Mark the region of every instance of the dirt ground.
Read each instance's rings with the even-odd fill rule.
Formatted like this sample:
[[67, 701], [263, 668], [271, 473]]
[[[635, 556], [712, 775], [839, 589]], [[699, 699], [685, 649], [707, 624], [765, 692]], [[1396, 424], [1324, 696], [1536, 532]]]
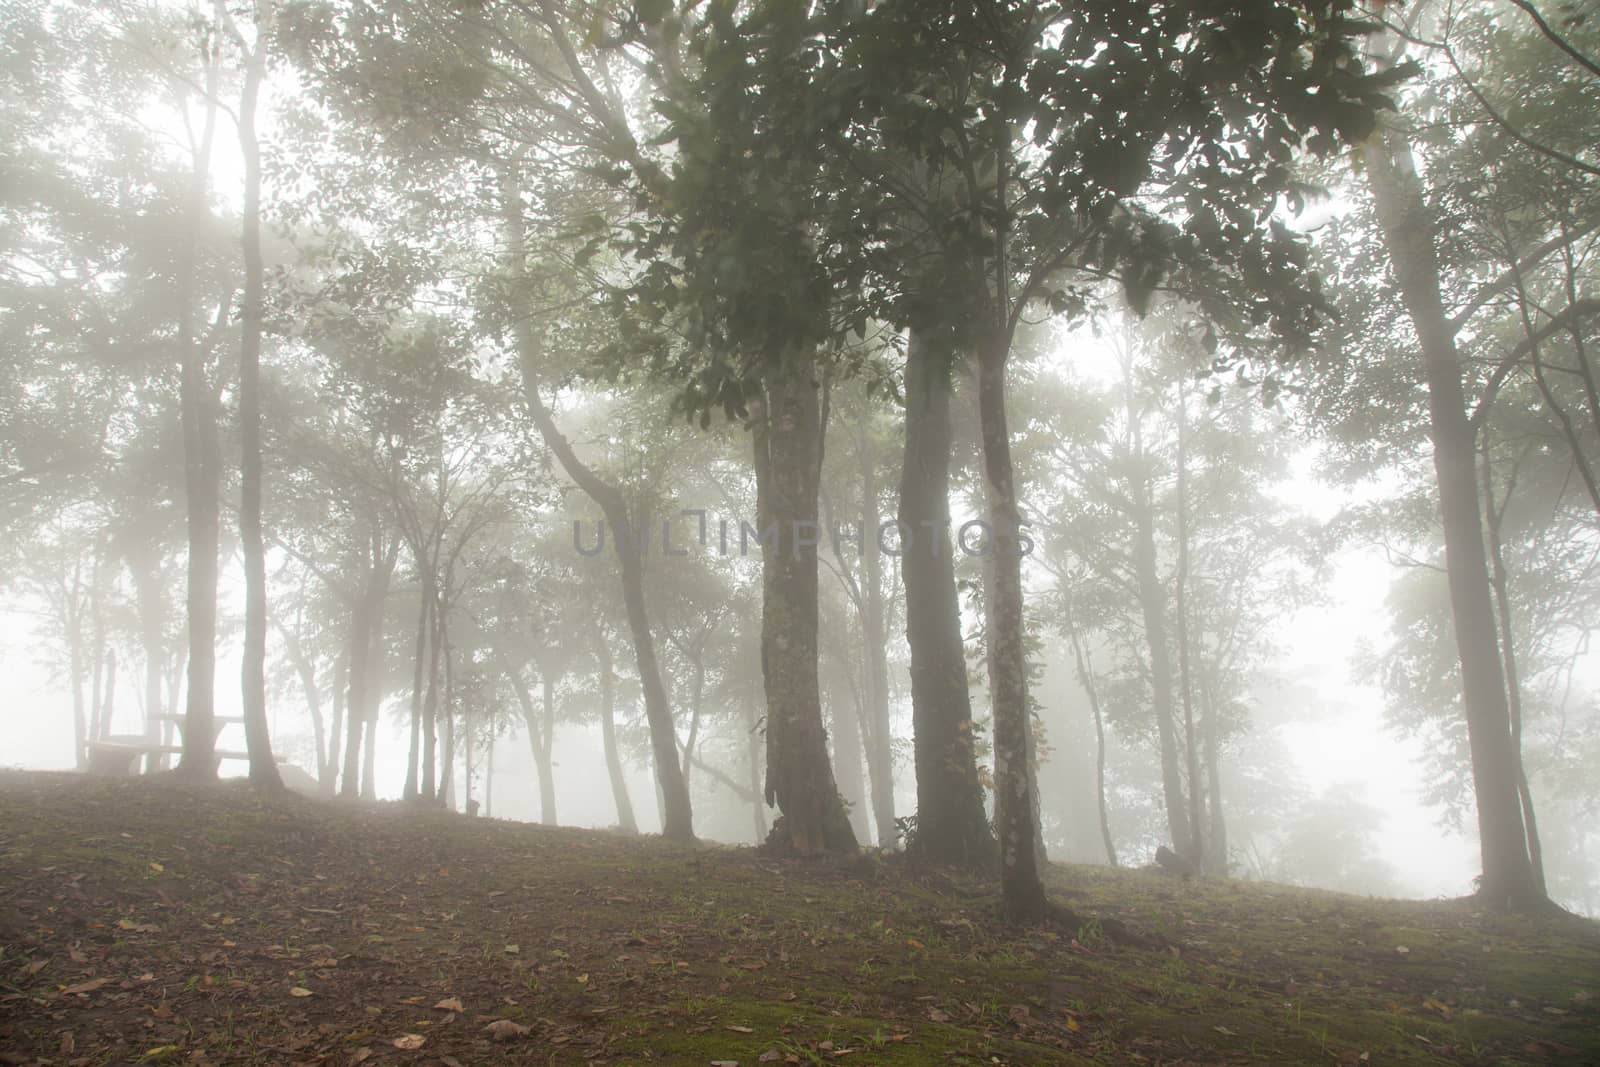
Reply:
[[149, 778], [120, 780], [0, 771], [0, 1063], [73, 1065], [184, 1063], [336, 1064], [657, 1063], [706, 1064], [1600, 1064], [1600, 927], [1579, 919], [1533, 920], [1480, 913], [1469, 902], [1390, 902], [1256, 884], [1187, 882], [1157, 873], [1054, 867], [1051, 890], [1078, 914], [1118, 920], [1169, 943], [1159, 950], [1116, 946], [1092, 918], [1079, 928], [1017, 929], [999, 921], [994, 889], [980, 879], [911, 868], [895, 857], [811, 862], [772, 859], [743, 848], [683, 847], [600, 832], [543, 828], [388, 805], [349, 805], [290, 796], [267, 803], [238, 784], [198, 788]]

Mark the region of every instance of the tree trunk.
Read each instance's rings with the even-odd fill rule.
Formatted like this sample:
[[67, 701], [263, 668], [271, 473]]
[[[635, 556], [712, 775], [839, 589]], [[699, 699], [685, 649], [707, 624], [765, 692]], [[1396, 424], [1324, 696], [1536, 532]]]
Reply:
[[1445, 560], [1460, 667], [1479, 826], [1482, 867], [1480, 897], [1495, 906], [1536, 907], [1548, 902], [1534, 882], [1518, 795], [1507, 698], [1485, 558], [1481, 513], [1477, 496], [1473, 431], [1465, 408], [1460, 362], [1439, 291], [1439, 268], [1433, 244], [1434, 225], [1423, 198], [1408, 142], [1396, 130], [1364, 147], [1366, 169], [1395, 280], [1416, 332], [1427, 390], [1433, 451], [1445, 545]]
[[1166, 628], [1166, 594], [1157, 572], [1152, 502], [1147, 475], [1141, 486], [1136, 519], [1135, 569], [1145, 634], [1150, 656], [1152, 701], [1158, 732], [1165, 809], [1174, 851], [1187, 858], [1193, 856], [1193, 842], [1180, 767], [1174, 714], [1172, 666]]
[[[983, 791], [977, 772], [970, 698], [950, 530], [948, 487], [952, 432], [950, 407], [953, 358], [914, 329], [910, 335], [905, 375], [906, 433], [898, 516], [903, 539], [901, 565], [905, 585], [906, 633], [910, 651], [910, 672], [917, 796], [916, 826], [913, 844], [918, 854], [938, 863], [988, 868], [998, 851], [985, 813]], [[862, 535], [876, 541], [876, 529]]]
[[897, 839], [889, 697], [888, 641], [882, 580], [881, 548], [876, 533], [879, 518], [876, 460], [870, 427], [863, 427], [861, 448], [858, 453], [862, 483], [861, 529], [863, 562], [862, 583], [862, 625], [865, 641], [865, 712], [862, 729], [874, 824], [879, 847], [894, 849]]
[[454, 773], [456, 742], [456, 734], [454, 718], [453, 651], [448, 642], [445, 621], [448, 612], [441, 610], [440, 644], [443, 649], [444, 692], [442, 710], [443, 745], [439, 797], [443, 807], [449, 810], [455, 810], [455, 798]]
[[631, 835], [638, 834], [637, 822], [629, 794], [617, 743], [615, 723], [615, 678], [609, 642], [603, 626], [596, 617], [593, 637], [599, 668], [599, 693], [601, 728], [604, 758], [615, 804], [619, 830]]
[[[871, 841], [863, 764], [865, 756], [862, 739], [862, 725], [868, 714], [864, 701], [849, 675], [849, 663], [840, 661], [843, 656], [830, 656], [829, 660], [833, 664], [830, 709], [830, 720], [832, 724], [832, 760], [841, 797], [846, 803], [852, 829], [859, 841]], [[841, 693], [841, 689], [848, 690], [848, 699]]]
[[1482, 480], [1487, 522], [1491, 588], [1495, 598], [1507, 689], [1512, 749], [1516, 764], [1516, 777], [1532, 875], [1540, 894], [1548, 894], [1542, 859], [1542, 849], [1531, 791], [1522, 756], [1523, 715], [1520, 681], [1509, 592], [1509, 580], [1504, 558], [1501, 526], [1504, 512], [1495, 502], [1488, 429], [1482, 430]]
[[369, 677], [368, 662], [372, 649], [371, 592], [376, 564], [363, 548], [360, 557], [365, 571], [350, 617], [350, 668], [347, 682], [348, 688], [346, 729], [347, 733], [343, 756], [342, 779], [342, 796], [354, 800], [359, 794], [360, 761], [362, 734], [366, 718], [366, 689]]
[[1029, 768], [1031, 726], [1024, 639], [1020, 522], [1006, 416], [1004, 375], [1009, 346], [1002, 338], [987, 337], [979, 355], [978, 400], [988, 510], [991, 584], [986, 600], [988, 612], [988, 659], [994, 726], [996, 829], [999, 842], [1002, 896], [1006, 912], [1016, 920], [1038, 920], [1048, 912], [1037, 854], [1037, 813]]
[[1225, 819], [1222, 804], [1222, 790], [1220, 776], [1220, 732], [1218, 722], [1218, 710], [1207, 687], [1206, 690], [1204, 738], [1208, 801], [1209, 831], [1206, 842], [1207, 854], [1205, 866], [1209, 873], [1224, 877], [1229, 873], [1228, 850]]
[[80, 772], [88, 768], [88, 751], [89, 725], [84, 693], [85, 670], [81, 616], [82, 589], [80, 556], [74, 563], [71, 584], [65, 587], [65, 609], [62, 614], [67, 636], [74, 719], [74, 765]]
[[1109, 823], [1105, 776], [1106, 750], [1103, 716], [1092, 671], [1092, 661], [1080, 638], [1069, 603], [1066, 618], [1066, 627], [1070, 645], [1073, 651], [1076, 671], [1089, 701], [1096, 738], [1096, 785], [1098, 818], [1102, 841], [1108, 864], [1112, 867], [1118, 867], [1117, 855]]
[[421, 730], [430, 618], [434, 602], [432, 570], [419, 544], [412, 546], [421, 574], [421, 586], [414, 652], [413, 681], [409, 720], [409, 738], [407, 771], [402, 794], [404, 801], [414, 801], [419, 797], [420, 787]]
[[[214, 688], [220, 510], [219, 493], [220, 458], [211, 389], [207, 380], [206, 360], [194, 326], [195, 279], [199, 235], [205, 220], [209, 164], [215, 134], [219, 75], [216, 42], [208, 41], [204, 120], [187, 198], [183, 254], [178, 269], [179, 294], [180, 405], [184, 458], [188, 560], [186, 602], [189, 651], [183, 751], [176, 771], [191, 780], [216, 778]], [[219, 15], [225, 14], [221, 0], [216, 2]]]
[[337, 774], [341, 761], [341, 743], [343, 735], [348, 679], [351, 662], [350, 650], [346, 649], [335, 660], [331, 695], [332, 711], [328, 734], [327, 748], [319, 762], [318, 776], [319, 792], [325, 796], [334, 796]]
[[752, 681], [743, 704], [745, 714], [747, 779], [751, 801], [755, 841], [758, 845], [766, 839], [769, 831], [762, 795], [761, 771], [762, 757], [762, 721], [760, 716], [756, 683]]
[[255, 125], [259, 91], [265, 76], [268, 21], [259, 2], [255, 8], [257, 40], [248, 53], [238, 119], [238, 132], [244, 160], [242, 239], [245, 276], [242, 307], [239, 392], [238, 399], [242, 453], [239, 527], [245, 576], [246, 597], [242, 673], [242, 710], [249, 762], [249, 779], [256, 788], [279, 793], [284, 788], [271, 747], [265, 697], [265, 651], [267, 631], [265, 556], [262, 523], [262, 479], [260, 385], [260, 364], [263, 324], [264, 278], [260, 215], [261, 183], [260, 148]]
[[1182, 705], [1189, 807], [1190, 851], [1186, 856], [1206, 874], [1206, 848], [1204, 829], [1204, 798], [1200, 775], [1200, 754], [1195, 722], [1188, 619], [1189, 542], [1188, 527], [1186, 434], [1186, 392], [1180, 375], [1176, 458], [1177, 566], [1174, 601], [1178, 648], [1179, 684]]
[[438, 713], [441, 657], [446, 635], [443, 614], [446, 602], [435, 582], [430, 620], [431, 626], [431, 639], [429, 643], [427, 687], [422, 719], [423, 741], [420, 798], [431, 803], [438, 798], [437, 775]]
[[[598, 506], [614, 532], [625, 608], [643, 695], [658, 788], [662, 800], [663, 836], [678, 841], [693, 841], [692, 810], [689, 793], [683, 778], [671, 708], [655, 648], [644, 592], [642, 538], [634, 537], [623, 495], [616, 487], [603, 481], [580, 459], [556, 425], [538, 390], [543, 343], [526, 314], [515, 316], [514, 331], [527, 406], [541, 437], [569, 475]], [[514, 166], [506, 164], [501, 173], [501, 191], [511, 269], [515, 277], [524, 273], [527, 255], [520, 189]]]
[[767, 749], [765, 799], [782, 813], [768, 841], [804, 856], [829, 851], [853, 851], [858, 847], [834, 778], [822, 719], [818, 674], [818, 492], [824, 429], [821, 419], [814, 360], [809, 356], [789, 362], [771, 356], [765, 375], [765, 409], [753, 434], [758, 491], [758, 518], [763, 536], [762, 661], [767, 710]]

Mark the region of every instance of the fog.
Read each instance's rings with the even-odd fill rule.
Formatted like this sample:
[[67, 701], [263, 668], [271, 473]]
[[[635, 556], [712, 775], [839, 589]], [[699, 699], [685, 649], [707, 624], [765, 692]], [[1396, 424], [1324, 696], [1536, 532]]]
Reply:
[[899, 5], [822, 5], [807, 30], [650, 4], [617, 19], [515, 5], [83, 4], [5, 3], [0, 36], [0, 646], [6, 767], [285, 784], [348, 805], [382, 802], [815, 855], [875, 848], [997, 872], [1010, 914], [1044, 915], [1043, 864], [1145, 867], [1378, 896], [1600, 908], [1594, 626], [1600, 601], [1597, 167], [1593, 21], [1531, 22], [1505, 4], [1417, 5], [1403, 25], [1285, 22], [1281, 52], [1213, 57], [1230, 31], [1152, 25], [1138, 49], [1106, 13], [1019, 19], [1000, 66], [951, 80], [985, 29], [954, 9], [931, 30]]

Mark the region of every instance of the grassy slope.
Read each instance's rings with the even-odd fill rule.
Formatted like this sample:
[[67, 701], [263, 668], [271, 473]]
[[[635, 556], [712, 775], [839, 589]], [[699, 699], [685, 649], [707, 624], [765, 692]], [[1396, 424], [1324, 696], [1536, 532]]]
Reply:
[[[1375, 901], [1271, 886], [1187, 884], [1153, 873], [1058, 867], [1053, 886], [1078, 913], [1114, 917], [1182, 944], [1164, 953], [1116, 948], [1093, 930], [1018, 930], [999, 925], [988, 885], [866, 858], [844, 863], [774, 861], [747, 850], [689, 849], [591, 832], [540, 828], [383, 806], [350, 808], [292, 797], [269, 806], [238, 787], [186, 788], [170, 783], [0, 772], [0, 1063], [212, 1062], [477, 1064], [503, 1062], [974, 1063], [1600, 1063], [1600, 931], [1579, 919], [1540, 923], [1479, 914], [1466, 904]], [[530, 1030], [497, 1042], [484, 1026], [503, 1017]], [[425, 1039], [417, 1052], [394, 1047], [405, 1034]]]

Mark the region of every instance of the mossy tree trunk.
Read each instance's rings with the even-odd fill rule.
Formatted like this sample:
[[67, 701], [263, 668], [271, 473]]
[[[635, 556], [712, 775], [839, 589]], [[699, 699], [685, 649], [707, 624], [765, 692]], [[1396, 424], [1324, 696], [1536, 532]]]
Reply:
[[814, 357], [770, 358], [764, 374], [764, 403], [753, 431], [758, 492], [758, 521], [763, 534], [762, 662], [767, 711], [767, 747], [765, 799], [782, 813], [768, 841], [803, 855], [856, 850], [857, 841], [840, 798], [829, 757], [821, 709], [818, 674], [818, 494], [824, 430]]

